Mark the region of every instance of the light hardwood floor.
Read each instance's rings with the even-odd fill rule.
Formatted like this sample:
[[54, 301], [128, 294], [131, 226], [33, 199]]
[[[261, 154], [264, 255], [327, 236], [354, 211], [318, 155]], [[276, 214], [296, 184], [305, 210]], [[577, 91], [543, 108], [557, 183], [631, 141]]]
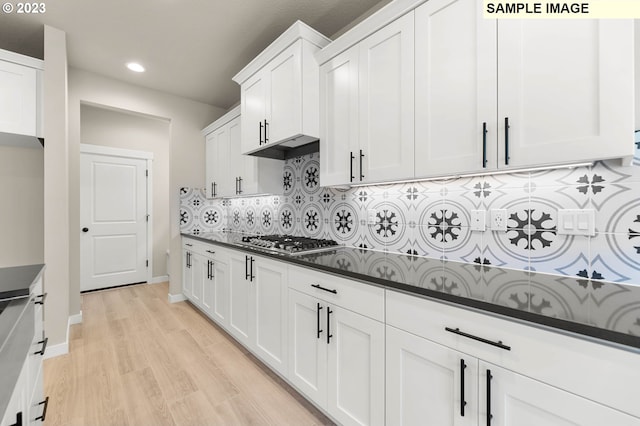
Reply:
[[329, 420], [217, 326], [186, 302], [169, 304], [167, 300], [168, 287], [167, 283], [151, 285], [144, 284], [82, 295], [83, 323], [70, 327], [69, 354], [44, 361], [45, 394], [50, 397], [46, 425], [268, 425], [309, 425], [332, 424]]

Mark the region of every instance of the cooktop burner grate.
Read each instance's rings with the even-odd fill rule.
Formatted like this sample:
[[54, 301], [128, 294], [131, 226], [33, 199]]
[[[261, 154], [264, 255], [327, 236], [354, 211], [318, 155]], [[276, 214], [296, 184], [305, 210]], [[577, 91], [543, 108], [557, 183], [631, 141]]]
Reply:
[[241, 237], [243, 244], [250, 247], [266, 249], [266, 250], [281, 253], [292, 254], [301, 254], [329, 250], [334, 250], [340, 246], [336, 241], [327, 239], [317, 239], [299, 236], [283, 235], [254, 235]]

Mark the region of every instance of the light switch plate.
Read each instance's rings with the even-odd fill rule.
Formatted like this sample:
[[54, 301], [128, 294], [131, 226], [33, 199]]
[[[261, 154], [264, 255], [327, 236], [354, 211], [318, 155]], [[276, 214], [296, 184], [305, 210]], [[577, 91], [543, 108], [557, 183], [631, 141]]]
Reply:
[[486, 210], [471, 210], [471, 231], [486, 231]]
[[572, 235], [595, 236], [595, 211], [592, 209], [558, 209], [557, 233], [561, 235]]

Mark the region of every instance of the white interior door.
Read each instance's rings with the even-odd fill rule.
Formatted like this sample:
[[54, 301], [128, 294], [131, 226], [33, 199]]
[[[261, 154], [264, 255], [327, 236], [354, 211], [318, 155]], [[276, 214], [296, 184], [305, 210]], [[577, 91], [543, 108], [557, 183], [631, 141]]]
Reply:
[[103, 288], [146, 281], [147, 277], [147, 184], [146, 179], [147, 161], [143, 159], [81, 153], [80, 183], [81, 255], [81, 291]]

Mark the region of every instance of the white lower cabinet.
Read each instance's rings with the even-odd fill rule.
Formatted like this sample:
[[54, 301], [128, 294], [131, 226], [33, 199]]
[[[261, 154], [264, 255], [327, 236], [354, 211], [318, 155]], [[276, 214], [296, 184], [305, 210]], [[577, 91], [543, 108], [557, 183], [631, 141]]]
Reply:
[[386, 327], [386, 425], [453, 425], [457, 426], [478, 424], [478, 359], [390, 326]]
[[252, 299], [251, 298], [253, 279], [249, 273], [250, 269], [250, 257], [240, 252], [232, 251], [229, 256], [229, 276], [230, 280], [229, 293], [229, 332], [241, 343], [248, 347], [250, 346], [251, 322]]
[[289, 289], [289, 343], [290, 359], [288, 377], [291, 383], [340, 423], [346, 425], [384, 425], [384, 325], [380, 322], [335, 305], [325, 300], [305, 294], [293, 289]]

